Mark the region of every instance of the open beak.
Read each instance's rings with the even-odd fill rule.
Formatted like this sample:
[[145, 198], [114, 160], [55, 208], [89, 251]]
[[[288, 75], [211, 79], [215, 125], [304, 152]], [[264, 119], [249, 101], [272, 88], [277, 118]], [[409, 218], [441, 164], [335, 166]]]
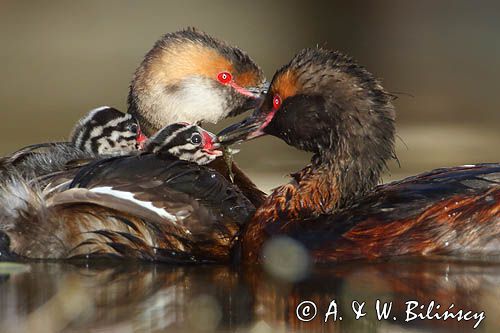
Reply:
[[221, 149], [220, 151], [221, 145], [217, 140], [217, 137], [213, 134], [207, 131], [203, 130], [202, 133], [204, 140], [204, 144], [202, 150], [204, 152], [211, 155], [215, 155], [218, 157], [223, 155], [223, 153]]
[[274, 112], [266, 114], [260, 111], [261, 110], [256, 110], [251, 116], [246, 118], [240, 122], [229, 126], [224, 129], [218, 133], [217, 138], [219, 143], [223, 145], [229, 145], [246, 141], [265, 135], [264, 129], [269, 123], [274, 115]]
[[253, 114], [240, 122], [227, 127], [217, 134], [217, 139], [219, 143], [225, 146], [246, 141], [265, 135], [264, 129], [272, 120], [275, 114], [276, 110], [272, 110], [269, 112], [263, 112], [261, 108], [264, 100], [271, 84], [267, 81], [259, 87], [252, 88], [248, 88], [256, 98], [247, 101], [253, 105], [248, 105], [249, 109], [252, 108], [256, 109]]
[[245, 87], [245, 88], [238, 86], [234, 83], [231, 83], [231, 86], [237, 91], [244, 96], [247, 97], [244, 103], [241, 107], [237, 109], [232, 111], [228, 116], [235, 116], [240, 114], [248, 110], [253, 109], [260, 107], [264, 99], [266, 94], [269, 87], [269, 83], [265, 82], [262, 86], [254, 87]]
[[261, 96], [266, 95], [268, 91], [270, 86], [270, 82], [266, 81], [260, 86], [252, 87], [248, 87], [247, 90], [248, 91], [258, 98]]
[[270, 83], [266, 81], [261, 86], [251, 87], [241, 87], [233, 81], [229, 83], [236, 91], [245, 96], [255, 99], [261, 99], [266, 95], [270, 85]]
[[250, 109], [254, 109], [259, 108], [262, 104], [270, 86], [270, 84], [267, 80], [263, 85], [256, 87], [251, 87], [247, 88], [253, 98], [253, 103], [251, 103], [250, 108]]

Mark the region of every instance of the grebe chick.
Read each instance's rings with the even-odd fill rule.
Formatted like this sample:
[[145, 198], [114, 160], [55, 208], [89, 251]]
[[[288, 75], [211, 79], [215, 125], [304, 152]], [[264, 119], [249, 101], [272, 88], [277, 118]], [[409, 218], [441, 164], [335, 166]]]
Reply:
[[217, 149], [220, 145], [216, 142], [216, 136], [196, 125], [185, 123], [176, 123], [166, 127], [150, 138], [146, 143], [144, 149], [144, 153], [165, 154], [169, 154], [183, 160], [193, 162], [200, 165], [204, 165], [210, 163], [218, 157], [222, 156], [222, 151]]
[[6, 183], [0, 201], [11, 203], [0, 210], [0, 247], [5, 255], [1, 258], [19, 259], [116, 258], [171, 262], [228, 262], [231, 258], [231, 250], [241, 227], [255, 211], [254, 206], [235, 186], [214, 170], [195, 163], [204, 164], [221, 155], [213, 135], [197, 126], [181, 123], [168, 126], [150, 139], [141, 153], [128, 156], [118, 156], [94, 161], [77, 169], [76, 175], [70, 170], [58, 176], [64, 180], [53, 179], [54, 182], [67, 184], [56, 191], [38, 190], [19, 181]]
[[125, 155], [137, 150], [145, 142], [146, 138], [141, 132], [139, 124], [132, 115], [123, 113], [113, 108], [105, 106], [90, 111], [87, 115], [80, 119], [73, 129], [68, 142], [59, 142], [36, 144], [25, 147], [0, 159], [0, 173], [4, 174], [15, 171], [26, 177], [33, 178], [64, 169], [65, 164], [72, 160], [94, 158], [98, 156], [106, 156]]

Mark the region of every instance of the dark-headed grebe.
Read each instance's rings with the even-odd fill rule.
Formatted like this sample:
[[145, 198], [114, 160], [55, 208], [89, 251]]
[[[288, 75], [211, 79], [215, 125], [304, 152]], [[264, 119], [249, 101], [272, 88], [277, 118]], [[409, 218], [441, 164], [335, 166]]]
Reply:
[[395, 113], [390, 97], [372, 74], [341, 53], [320, 49], [304, 49], [275, 74], [268, 93], [262, 105], [252, 116], [222, 131], [219, 137], [221, 142], [228, 144], [269, 134], [278, 137], [290, 145], [314, 154], [310, 165], [292, 176], [292, 180], [274, 191], [256, 212], [242, 236], [243, 259], [248, 263], [262, 260], [264, 243], [273, 237], [286, 236], [293, 238], [307, 249], [314, 263], [356, 259], [371, 259], [401, 256], [443, 256], [483, 258], [500, 255], [500, 164], [483, 164], [436, 170], [387, 185], [376, 186], [387, 160], [394, 156]]

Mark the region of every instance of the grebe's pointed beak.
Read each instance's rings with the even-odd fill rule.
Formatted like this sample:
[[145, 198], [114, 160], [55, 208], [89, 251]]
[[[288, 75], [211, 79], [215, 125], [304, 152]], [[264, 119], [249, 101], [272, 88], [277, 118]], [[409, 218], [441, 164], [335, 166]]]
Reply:
[[266, 134], [263, 130], [268, 124], [272, 120], [273, 112], [267, 114], [263, 113], [259, 110], [256, 110], [251, 116], [246, 118], [240, 122], [229, 126], [224, 129], [217, 134], [218, 142], [224, 145], [229, 145], [246, 141], [259, 137]]
[[259, 86], [251, 87], [246, 88], [247, 90], [248, 91], [254, 95], [254, 97], [259, 98], [266, 95], [270, 86], [270, 82], [266, 81], [264, 83]]
[[231, 81], [229, 84], [238, 92], [245, 97], [244, 103], [232, 111], [227, 115], [231, 117], [238, 115], [249, 110], [259, 108], [264, 100], [267, 91], [269, 87], [269, 83], [267, 81], [259, 86], [244, 87], [238, 86], [235, 82]]
[[221, 145], [226, 146], [256, 138], [265, 134], [263, 131], [264, 127], [272, 120], [272, 116], [274, 116], [274, 112], [271, 111], [272, 115], [263, 113], [260, 109], [271, 84], [267, 81], [257, 87], [247, 88], [247, 91], [251, 93], [253, 97], [248, 99], [244, 105], [244, 109], [256, 109], [254, 113], [249, 117], [238, 123], [231, 125], [220, 132], [217, 136], [217, 140]]

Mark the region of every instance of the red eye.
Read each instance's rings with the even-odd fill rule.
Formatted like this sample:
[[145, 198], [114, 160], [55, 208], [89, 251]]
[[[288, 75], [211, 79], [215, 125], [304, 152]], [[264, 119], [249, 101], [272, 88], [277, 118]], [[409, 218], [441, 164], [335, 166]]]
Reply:
[[228, 72], [222, 72], [217, 75], [218, 80], [222, 83], [225, 84], [229, 83], [232, 79], [232, 75]]
[[274, 110], [278, 110], [280, 108], [282, 101], [279, 95], [275, 95], [273, 98], [273, 108]]

